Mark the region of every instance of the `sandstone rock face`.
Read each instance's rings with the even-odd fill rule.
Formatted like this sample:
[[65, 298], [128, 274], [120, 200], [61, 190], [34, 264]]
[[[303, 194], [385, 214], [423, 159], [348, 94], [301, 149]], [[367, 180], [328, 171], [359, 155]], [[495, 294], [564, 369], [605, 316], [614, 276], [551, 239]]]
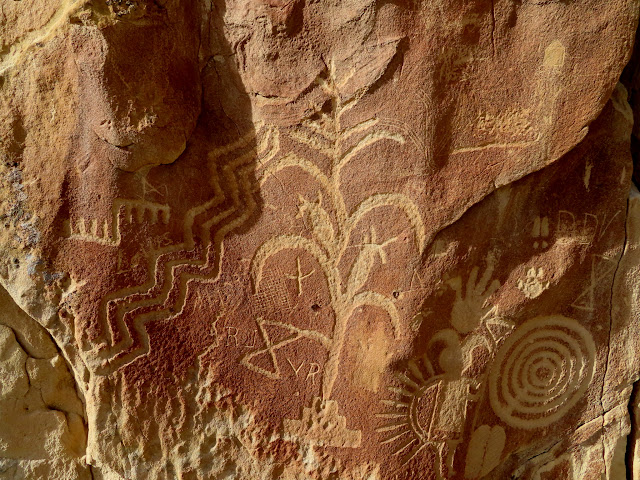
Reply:
[[19, 308], [5, 291], [1, 291], [2, 316], [0, 320], [0, 410], [2, 425], [0, 432], [0, 479], [41, 479], [60, 478], [91, 479], [89, 468], [83, 460], [86, 447], [86, 431], [83, 405], [76, 391], [76, 386], [64, 359], [45, 330]]
[[640, 408], [633, 388], [640, 376], [640, 202], [632, 183], [631, 139], [636, 113], [629, 105], [639, 87], [632, 65], [617, 83], [632, 54], [640, 4], [637, 0], [476, 0], [463, 2], [396, 0], [5, 0], [0, 6], [0, 240], [4, 317], [0, 317], [0, 478], [205, 479], [617, 479], [638, 474]]

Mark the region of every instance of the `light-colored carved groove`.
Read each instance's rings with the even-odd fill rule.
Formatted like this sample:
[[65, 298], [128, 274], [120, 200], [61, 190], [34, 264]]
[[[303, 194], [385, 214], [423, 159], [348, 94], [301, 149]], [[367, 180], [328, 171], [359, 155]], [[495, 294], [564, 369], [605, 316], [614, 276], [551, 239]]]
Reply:
[[417, 378], [419, 382], [425, 382], [425, 378], [414, 360], [412, 360], [408, 362], [408, 367], [411, 373]]
[[407, 439], [402, 442], [398, 447], [393, 454], [394, 456], [398, 456], [402, 454], [405, 450], [418, 441], [414, 439]]
[[[427, 444], [423, 443], [424, 444], [419, 444], [415, 447], [403, 458], [402, 463], [406, 464], [422, 451], [423, 449], [427, 447]], [[437, 464], [437, 459], [436, 462]]]
[[[365, 120], [349, 128], [343, 129], [339, 132], [340, 138], [346, 139], [357, 133], [367, 131], [379, 123], [378, 117], [373, 119]], [[399, 137], [400, 143], [403, 143], [404, 139], [402, 137], [395, 134], [390, 134], [395, 137]]]
[[494, 149], [525, 148], [534, 145], [539, 142], [540, 138], [540, 134], [535, 139], [530, 141], [516, 142], [495, 142], [477, 145], [478, 146], [460, 147], [455, 149], [451, 151], [451, 155], [475, 152]]
[[[193, 280], [212, 281], [219, 273], [219, 265], [223, 252], [222, 241], [226, 235], [246, 222], [258, 208], [252, 193], [255, 189], [251, 178], [255, 168], [252, 163], [257, 157], [257, 151], [253, 149], [241, 154], [236, 154], [233, 159], [221, 166], [217, 165], [220, 156], [231, 154], [250, 145], [251, 137], [245, 137], [229, 145], [213, 150], [208, 156], [214, 194], [208, 201], [190, 210], [185, 216], [183, 223], [184, 242], [156, 250], [148, 260], [148, 271], [153, 273], [144, 284], [120, 290], [103, 299], [101, 312], [102, 325], [107, 345], [93, 351], [102, 361], [97, 373], [107, 374], [123, 366], [148, 352], [149, 344], [145, 326], [147, 322], [179, 314], [184, 307], [189, 282]], [[220, 212], [220, 208], [226, 201], [231, 205]], [[115, 336], [116, 332], [122, 337], [116, 343]], [[132, 336], [134, 332], [140, 340], [136, 342]], [[216, 233], [211, 237], [212, 229]]]
[[402, 373], [398, 373], [394, 375], [396, 378], [409, 387], [416, 389], [422, 388], [420, 384], [412, 380], [406, 375]]
[[391, 140], [403, 145], [405, 142], [404, 138], [400, 135], [385, 131], [381, 131], [377, 132], [374, 132], [367, 135], [359, 141], [353, 146], [348, 149], [341, 155], [335, 169], [339, 171], [361, 151], [366, 148], [382, 140]]
[[270, 164], [258, 174], [258, 179], [261, 186], [270, 178], [286, 168], [298, 168], [304, 171], [319, 183], [328, 195], [335, 196], [328, 178], [317, 166], [308, 160], [300, 157], [294, 153], [288, 153], [287, 155]]
[[360, 203], [346, 221], [345, 231], [350, 233], [366, 214], [377, 208], [392, 206], [402, 210], [412, 225], [416, 239], [416, 244], [421, 255], [426, 246], [426, 229], [420, 213], [416, 206], [406, 195], [395, 193], [387, 193], [385, 194], [374, 194]]
[[400, 321], [400, 317], [395, 305], [390, 299], [379, 293], [370, 291], [365, 291], [354, 296], [351, 308], [352, 311], [362, 306], [370, 306], [377, 307], [385, 311], [388, 315], [394, 331], [394, 335], [397, 339], [401, 328]]
[[409, 404], [392, 400], [383, 399], [381, 402], [382, 404], [395, 408], [401, 409], [405, 409], [409, 407]]
[[376, 432], [383, 433], [392, 431], [406, 426], [406, 424], [404, 423], [398, 423], [396, 424], [392, 424], [384, 426], [385, 427], [376, 428]]
[[414, 395], [413, 393], [401, 388], [393, 387], [389, 387], [389, 391], [393, 393], [399, 394], [399, 395], [407, 397], [413, 397]]
[[403, 436], [411, 433], [409, 432], [412, 432], [408, 429], [379, 442], [384, 445], [385, 444], [391, 443], [397, 440]]
[[413, 144], [423, 157], [426, 163], [428, 161], [427, 146], [424, 139], [421, 139], [415, 131], [406, 124], [398, 120], [394, 119], [382, 118], [379, 123], [385, 127], [389, 127], [401, 132], [404, 137], [408, 139]]
[[147, 220], [149, 224], [166, 223], [170, 221], [170, 206], [138, 200], [116, 199], [113, 204], [112, 209], [111, 229], [107, 220], [99, 224], [97, 219], [88, 220], [82, 217], [76, 220], [66, 220], [63, 225], [66, 238], [113, 247], [118, 247], [121, 243], [121, 230], [123, 222], [130, 223], [141, 223]]
[[333, 152], [333, 142], [329, 139], [325, 138], [320, 132], [314, 132], [313, 136], [309, 135], [301, 129], [296, 129], [288, 133], [289, 136], [299, 142], [309, 147], [322, 153], [327, 156], [331, 156]]
[[403, 414], [385, 414], [379, 413], [374, 415], [378, 418], [387, 419], [396, 419], [403, 418], [406, 416]]

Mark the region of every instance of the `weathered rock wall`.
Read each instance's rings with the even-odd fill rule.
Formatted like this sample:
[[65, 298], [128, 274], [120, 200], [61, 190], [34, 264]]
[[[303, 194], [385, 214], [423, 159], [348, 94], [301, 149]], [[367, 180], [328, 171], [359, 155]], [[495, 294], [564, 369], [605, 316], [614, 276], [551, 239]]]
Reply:
[[3, 478], [206, 479], [617, 479], [637, 476], [640, 360], [638, 191], [633, 187], [638, 85], [634, 41], [640, 7], [638, 0], [480, 0], [460, 2], [397, 0], [6, 0], [0, 6], [0, 279], [5, 316], [0, 318], [0, 474]]

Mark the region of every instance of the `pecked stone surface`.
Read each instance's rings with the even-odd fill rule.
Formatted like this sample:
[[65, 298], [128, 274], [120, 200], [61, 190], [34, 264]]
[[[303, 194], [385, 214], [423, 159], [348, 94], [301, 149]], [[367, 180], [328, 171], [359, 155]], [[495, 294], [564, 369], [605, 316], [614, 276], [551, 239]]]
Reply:
[[[628, 401], [640, 371], [638, 349], [636, 196], [629, 197], [633, 167], [630, 150], [633, 116], [624, 87], [616, 84], [631, 54], [639, 7], [636, 0], [418, 2], [359, 0], [192, 0], [38, 0], [3, 4], [0, 13], [0, 208], [2, 213], [0, 280], [17, 304], [48, 332], [72, 373], [85, 408], [66, 410], [84, 418], [68, 466], [84, 454], [95, 478], [118, 479], [333, 479], [612, 478], [635, 446]], [[64, 474], [77, 479], [88, 470], [80, 468]], [[20, 352], [7, 331], [7, 348]]]

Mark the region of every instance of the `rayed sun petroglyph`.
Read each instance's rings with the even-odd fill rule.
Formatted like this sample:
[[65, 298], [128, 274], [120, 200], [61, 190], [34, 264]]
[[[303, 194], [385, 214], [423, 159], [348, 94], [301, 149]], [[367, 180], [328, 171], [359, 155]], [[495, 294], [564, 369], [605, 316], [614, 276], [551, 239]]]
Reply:
[[[481, 425], [478, 420], [479, 404], [487, 398], [495, 414], [510, 427], [527, 430], [543, 428], [557, 421], [570, 411], [583, 396], [592, 380], [595, 367], [595, 345], [591, 335], [578, 321], [559, 315], [532, 318], [514, 328], [514, 323], [504, 318], [487, 302], [500, 286], [496, 280], [491, 282], [492, 267], [491, 263], [479, 281], [477, 266], [472, 270], [463, 293], [461, 278], [457, 277], [447, 283], [456, 293], [450, 320], [452, 327], [438, 331], [430, 339], [425, 354], [408, 362], [406, 370], [396, 375], [398, 386], [389, 386], [394, 398], [382, 401], [386, 408], [378, 416], [383, 424], [377, 428], [382, 444], [391, 444], [403, 463], [407, 463], [425, 449], [431, 449], [436, 459], [435, 472], [438, 479], [452, 478], [456, 475], [454, 458], [460, 444], [466, 445], [465, 478], [482, 478], [499, 464], [506, 439], [504, 428], [498, 425]], [[478, 359], [484, 355], [490, 359], [489, 364]]]
[[394, 455], [401, 457], [402, 463], [407, 463], [425, 449], [432, 449], [436, 460], [435, 471], [438, 478], [449, 478], [453, 473], [453, 461], [457, 446], [463, 439], [468, 411], [482, 396], [486, 371], [477, 376], [469, 373], [476, 360], [477, 348], [483, 349], [491, 356], [496, 351], [501, 335], [513, 328], [511, 322], [501, 318], [496, 309], [488, 304], [488, 300], [500, 287], [498, 280], [491, 280], [493, 265], [489, 259], [488, 266], [479, 279], [479, 267], [473, 268], [464, 286], [461, 277], [456, 277], [447, 282], [456, 294], [451, 314], [450, 322], [453, 328], [447, 328], [436, 332], [427, 345], [427, 352], [433, 348], [440, 349], [435, 363], [427, 353], [408, 362], [406, 372], [396, 374], [400, 386], [389, 386], [393, 399], [381, 400], [386, 409], [377, 415], [384, 423], [376, 430], [381, 436], [382, 443], [394, 445]]
[[[326, 281], [335, 322], [329, 335], [268, 318], [258, 318], [257, 323], [263, 334], [268, 326], [289, 330], [290, 336], [275, 343], [265, 341], [265, 346], [243, 356], [240, 362], [253, 371], [278, 379], [277, 371], [271, 374], [252, 361], [266, 352], [277, 367], [277, 350], [302, 338], [318, 342], [329, 354], [323, 369], [321, 397], [314, 399], [311, 406], [304, 409], [302, 420], [284, 420], [285, 435], [319, 444], [356, 448], [360, 442], [360, 433], [347, 430], [344, 418], [339, 415], [337, 403], [331, 399], [334, 385], [338, 377], [341, 355], [349, 322], [362, 306], [371, 306], [382, 310], [391, 324], [395, 335], [399, 333], [402, 319], [392, 299], [380, 293], [365, 288], [376, 263], [386, 264], [388, 258], [385, 248], [398, 240], [380, 233], [383, 229], [370, 224], [362, 242], [358, 246], [358, 252], [346, 275], [340, 267], [347, 248], [353, 247], [353, 234], [368, 214], [377, 209], [393, 209], [402, 213], [411, 228], [417, 255], [424, 251], [426, 240], [425, 228], [421, 214], [414, 202], [405, 195], [397, 193], [376, 193], [361, 201], [352, 211], [348, 211], [341, 189], [341, 176], [343, 168], [360, 153], [378, 142], [404, 145], [404, 138], [399, 134], [380, 128], [377, 119], [371, 118], [349, 128], [342, 127], [342, 116], [356, 106], [367, 86], [352, 96], [341, 95], [340, 88], [349, 78], [338, 81], [335, 77], [335, 69], [331, 66], [326, 78], [318, 78], [317, 82], [331, 100], [331, 110], [327, 113], [320, 111], [315, 118], [304, 121], [300, 127], [287, 133], [290, 137], [320, 155], [329, 158], [328, 173], [311, 159], [301, 154], [290, 152], [274, 158], [259, 172], [260, 183], [264, 184], [286, 169], [299, 169], [317, 183], [317, 195], [314, 200], [299, 195], [298, 215], [310, 229], [310, 235], [280, 234], [268, 239], [257, 249], [251, 263], [251, 274], [256, 295], [260, 292], [265, 270], [273, 267], [272, 257], [281, 252], [292, 251], [296, 255], [306, 254], [313, 259], [314, 266], [306, 269], [320, 271]], [[319, 427], [320, 423], [333, 426], [336, 431], [330, 435]], [[304, 275], [296, 277], [301, 283]], [[307, 273], [299, 269], [298, 275]], [[298, 294], [302, 287], [298, 283]]]

